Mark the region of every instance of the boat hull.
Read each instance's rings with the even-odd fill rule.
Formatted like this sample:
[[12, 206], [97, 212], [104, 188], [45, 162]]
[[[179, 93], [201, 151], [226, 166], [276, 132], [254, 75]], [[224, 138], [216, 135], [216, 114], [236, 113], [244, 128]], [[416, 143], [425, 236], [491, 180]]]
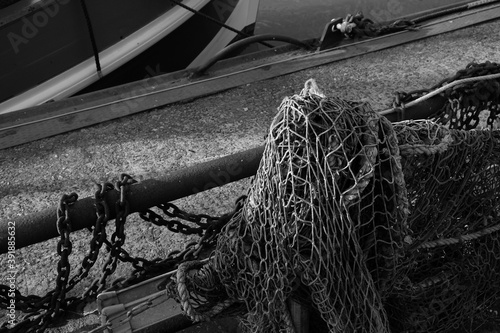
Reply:
[[[204, 53], [204, 57], [211, 57], [237, 35], [202, 16], [164, 0], [154, 0], [140, 1], [130, 0], [86, 1], [88, 16], [90, 20], [101, 69], [98, 73], [87, 21], [80, 2], [73, 0], [57, 0], [53, 1], [41, 1], [42, 5], [28, 13], [4, 23], [0, 22], [0, 82], [10, 82], [0, 93], [0, 113], [37, 105], [52, 100], [56, 100], [82, 92], [98, 89], [188, 67], [216, 40], [223, 40], [227, 43], [219, 42], [219, 48]], [[257, 13], [258, 1], [232, 0], [184, 0], [184, 4], [217, 21], [231, 23], [233, 28], [240, 30], [253, 26]]]

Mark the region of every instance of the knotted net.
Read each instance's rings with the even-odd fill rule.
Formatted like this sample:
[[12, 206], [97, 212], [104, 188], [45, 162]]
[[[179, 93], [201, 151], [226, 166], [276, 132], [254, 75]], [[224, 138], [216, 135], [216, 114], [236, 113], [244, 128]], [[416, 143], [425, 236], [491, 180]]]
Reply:
[[[500, 223], [498, 215], [500, 198], [500, 133], [495, 130], [469, 130], [455, 129], [430, 120], [405, 121], [393, 124], [372, 110], [368, 103], [323, 96], [309, 80], [301, 94], [284, 99], [270, 127], [261, 164], [248, 192], [248, 197], [219, 235], [217, 246], [211, 261], [202, 269], [212, 272], [215, 280], [190, 284], [194, 293], [203, 294], [199, 311], [207, 310], [210, 300], [228, 299], [245, 304], [247, 313], [243, 324], [250, 332], [294, 331], [288, 308], [288, 300], [293, 299], [313, 306], [320, 314], [331, 332], [445, 332], [457, 327], [470, 328], [474, 321], [500, 320]], [[218, 285], [218, 297], [206, 285]]]
[[[348, 102], [337, 98], [325, 98], [306, 89], [302, 94], [284, 100], [269, 132], [261, 164], [250, 189], [246, 203], [220, 236], [214, 261], [216, 269], [230, 297], [245, 301], [250, 312], [247, 318], [253, 331], [266, 330], [273, 333], [288, 325], [283, 316], [286, 311], [286, 301], [300, 283], [310, 289], [311, 300], [319, 309], [331, 329], [340, 329], [349, 324], [353, 329], [383, 332], [387, 326], [387, 318], [378, 289], [385, 290], [394, 276], [397, 262], [403, 256], [402, 235], [407, 233], [407, 207], [406, 192], [399, 159], [399, 149], [389, 122], [372, 111], [367, 103]], [[375, 208], [373, 201], [384, 206]]]

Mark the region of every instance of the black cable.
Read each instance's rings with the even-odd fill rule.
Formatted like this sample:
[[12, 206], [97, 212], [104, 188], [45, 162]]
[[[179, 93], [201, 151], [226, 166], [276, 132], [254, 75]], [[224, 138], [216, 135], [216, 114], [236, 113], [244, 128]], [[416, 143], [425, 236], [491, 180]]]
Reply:
[[[234, 32], [240, 36], [245, 37], [251, 37], [251, 35], [247, 34], [232, 27], [212, 17], [194, 9], [181, 3], [181, 1], [175, 0], [169, 0], [173, 3], [183, 8], [212, 22], [233, 32]], [[270, 44], [264, 42], [260, 42], [261, 44], [267, 46], [265, 47], [273, 48], [274, 46]]]
[[364, 17], [362, 13], [359, 13], [355, 15], [346, 15], [348, 16], [339, 23], [342, 23], [340, 28], [334, 27], [335, 30], [338, 30], [351, 39], [363, 37], [374, 37], [381, 36], [401, 31], [417, 29], [417, 25], [430, 20], [449, 15], [465, 11], [487, 5], [500, 2], [500, 0], [479, 0], [440, 10], [429, 12], [421, 16], [397, 19], [398, 20], [381, 23], [376, 23], [369, 19]]
[[235, 51], [240, 48], [248, 45], [254, 43], [259, 43], [265, 40], [273, 40], [278, 41], [285, 42], [299, 46], [305, 49], [309, 49], [312, 47], [305, 43], [290, 37], [286, 36], [277, 35], [271, 34], [265, 34], [261, 35], [251, 36], [250, 37], [243, 39], [229, 45], [220, 51], [210, 59], [200, 66], [193, 75], [193, 77], [199, 76], [203, 74], [206, 70], [218, 61], [223, 58], [227, 55]]
[[101, 67], [99, 57], [99, 52], [97, 46], [96, 41], [91, 22], [87, 7], [85, 3], [85, 0], [80, 0], [82, 8], [85, 18], [91, 41], [94, 57], [97, 71], [100, 77], [102, 75], [101, 71]]
[[434, 12], [429, 13], [429, 14], [418, 17], [412, 20], [409, 20], [416, 24], [439, 17], [456, 13], [463, 11], [468, 10], [497, 2], [500, 0], [482, 0], [480, 1], [476, 1], [465, 4], [450, 8]]

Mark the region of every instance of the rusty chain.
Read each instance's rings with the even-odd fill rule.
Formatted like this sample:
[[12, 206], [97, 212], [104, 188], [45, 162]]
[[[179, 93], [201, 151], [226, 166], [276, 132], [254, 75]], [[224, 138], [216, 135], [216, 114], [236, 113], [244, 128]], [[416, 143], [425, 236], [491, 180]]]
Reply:
[[163, 273], [176, 269], [179, 264], [183, 262], [198, 259], [204, 251], [209, 250], [215, 245], [218, 235], [221, 230], [227, 223], [234, 213], [242, 207], [246, 196], [242, 196], [236, 200], [234, 211], [223, 215], [219, 217], [214, 217], [204, 214], [195, 214], [187, 213], [171, 203], [159, 205], [158, 207], [163, 213], [169, 217], [174, 217], [195, 223], [198, 227], [192, 227], [178, 220], [167, 220], [160, 215], [149, 209], [138, 214], [145, 221], [161, 227], [166, 227], [169, 231], [181, 233], [188, 235], [196, 234], [201, 236], [198, 241], [191, 242], [186, 244], [184, 250], [173, 250], [163, 259], [157, 258], [150, 261], [145, 260], [142, 266], [138, 267], [134, 266], [135, 270], [127, 279], [119, 279], [113, 282], [111, 289], [115, 290], [129, 286]]
[[[106, 226], [109, 219], [109, 207], [105, 199], [107, 193], [114, 189], [113, 184], [108, 182], [102, 185], [98, 184], [98, 189], [95, 193], [95, 205], [97, 218], [93, 230], [92, 229], [93, 236], [90, 242], [90, 250], [87, 256], [83, 259], [81, 268], [84, 273], [79, 275], [83, 278], [87, 276], [90, 269], [96, 261], [100, 250], [103, 244], [108, 244], [106, 232]], [[84, 299], [96, 294], [98, 288], [97, 284], [100, 280], [96, 279], [83, 294]]]
[[[8, 327], [6, 322], [0, 328], [0, 332], [42, 332], [68, 309], [79, 305], [95, 297], [104, 290], [114, 290], [135, 284], [157, 275], [174, 269], [182, 262], [198, 258], [202, 252], [214, 246], [219, 232], [229, 220], [233, 213], [224, 214], [220, 217], [214, 217], [204, 214], [190, 214], [170, 203], [157, 206], [170, 220], [164, 218], [150, 209], [138, 215], [144, 220], [158, 226], [163, 226], [173, 232], [200, 236], [199, 241], [186, 244], [184, 249], [171, 251], [166, 258], [158, 258], [151, 260], [130, 256], [128, 252], [122, 248], [126, 240], [125, 229], [126, 219], [129, 213], [129, 204], [126, 197], [128, 187], [137, 181], [123, 173], [115, 186], [111, 183], [98, 184], [98, 189], [95, 193], [96, 222], [90, 230], [92, 234], [88, 252], [83, 259], [76, 274], [70, 279], [70, 270], [69, 257], [72, 252], [72, 244], [70, 239], [71, 229], [69, 209], [79, 197], [74, 193], [62, 196], [57, 212], [57, 229], [60, 235], [60, 239], [57, 244], [57, 252], [60, 257], [57, 268], [56, 287], [44, 296], [29, 295], [24, 297], [17, 289], [15, 292], [17, 309], [27, 314], [13, 327]], [[100, 278], [95, 279], [80, 297], [66, 297], [67, 293], [88, 276], [91, 269], [96, 262], [103, 244], [110, 251], [103, 266]], [[115, 205], [116, 214], [114, 231], [108, 241], [106, 227], [110, 217], [110, 208], [106, 200], [107, 193], [116, 189], [121, 193]], [[106, 288], [107, 279], [116, 269], [118, 261], [131, 263], [134, 270], [128, 278], [118, 278]], [[0, 304], [7, 304], [9, 288], [0, 284]], [[241, 208], [245, 196], [237, 199], [235, 211]], [[195, 228], [179, 220], [195, 223]]]
[[[113, 274], [116, 269], [122, 250], [122, 246], [125, 242], [125, 233], [124, 233], [126, 218], [129, 211], [129, 204], [125, 197], [126, 187], [135, 182], [131, 177], [123, 173], [120, 180], [116, 183], [116, 187], [120, 192], [120, 198], [115, 205], [116, 214], [115, 223], [115, 230], [111, 237], [111, 243], [107, 243], [109, 252], [107, 260], [102, 269], [102, 275], [98, 282], [99, 286], [96, 290], [96, 294], [105, 289], [107, 277]], [[95, 288], [96, 284], [95, 280], [91, 288]]]
[[196, 234], [202, 236], [204, 230], [217, 219], [204, 214], [198, 215], [189, 214], [181, 210], [171, 202], [166, 204], [162, 204], [158, 206], [163, 212], [166, 215], [170, 217], [176, 217], [189, 222], [195, 223], [198, 227], [192, 227], [183, 223], [178, 220], [166, 220], [160, 215], [149, 209], [146, 211], [139, 214], [139, 215], [143, 220], [148, 221], [158, 226], [163, 226], [175, 233], [182, 233], [188, 235]]
[[71, 222], [69, 216], [69, 208], [77, 201], [78, 197], [76, 193], [68, 195], [63, 195], [59, 203], [57, 214], [56, 228], [60, 236], [57, 246], [57, 253], [60, 258], [57, 267], [56, 285], [55, 289], [47, 293], [44, 297], [32, 296], [23, 297], [17, 289], [16, 292], [16, 306], [19, 304], [18, 308], [29, 312], [15, 327], [8, 329], [4, 324], [0, 329], [0, 331], [21, 332], [43, 332], [54, 319], [59, 316], [61, 311], [67, 307], [66, 293], [68, 292], [68, 279], [70, 271], [69, 257], [72, 252], [72, 244], [70, 239], [71, 227]]
[[57, 213], [57, 220], [56, 224], [57, 230], [60, 236], [60, 239], [57, 245], [57, 252], [60, 257], [57, 268], [56, 287], [51, 297], [50, 307], [44, 314], [40, 321], [39, 326], [36, 330], [38, 332], [43, 332], [47, 326], [51, 323], [54, 318], [58, 317], [60, 311], [66, 308], [66, 295], [68, 283], [68, 280], [71, 268], [69, 262], [69, 257], [72, 252], [72, 244], [70, 239], [71, 227], [71, 222], [69, 216], [69, 207], [71, 206], [77, 201], [78, 197], [76, 193], [73, 193], [69, 195], [63, 195]]

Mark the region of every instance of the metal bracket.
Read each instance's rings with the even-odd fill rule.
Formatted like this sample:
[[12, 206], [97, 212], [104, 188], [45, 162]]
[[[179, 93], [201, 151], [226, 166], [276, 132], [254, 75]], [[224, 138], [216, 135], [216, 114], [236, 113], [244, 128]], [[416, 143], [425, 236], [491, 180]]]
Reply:
[[[165, 289], [166, 284], [176, 274], [175, 270], [131, 286], [117, 291], [104, 292], [98, 295], [97, 300], [97, 306], [101, 316], [101, 322], [102, 326], [95, 332], [124, 333], [149, 332], [157, 330], [165, 330], [171, 332], [175, 332], [193, 325], [192, 321], [184, 315], [180, 306], [175, 300], [170, 297]], [[208, 258], [202, 261], [207, 262]]]
[[322, 34], [317, 51], [320, 51], [338, 46], [345, 37], [343, 33], [340, 30], [336, 29], [337, 24], [342, 24], [344, 18], [335, 18], [330, 21], [325, 27]]

